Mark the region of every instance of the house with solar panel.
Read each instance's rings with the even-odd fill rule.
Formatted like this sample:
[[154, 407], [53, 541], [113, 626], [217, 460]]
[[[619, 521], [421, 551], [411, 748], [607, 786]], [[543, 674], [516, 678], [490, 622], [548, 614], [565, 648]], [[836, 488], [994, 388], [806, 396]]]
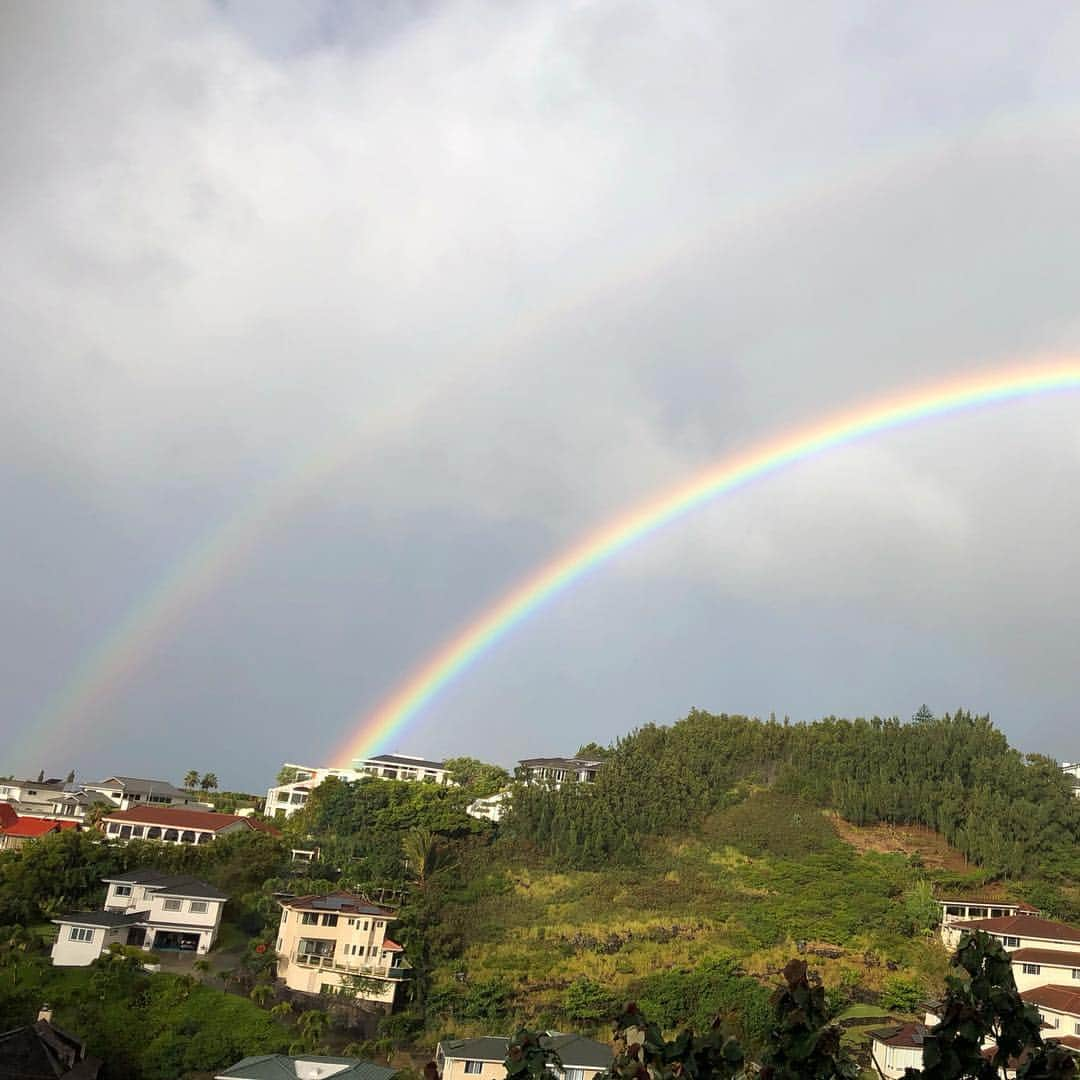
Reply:
[[389, 936], [391, 925], [397, 918], [396, 910], [369, 902], [364, 896], [342, 891], [325, 894], [278, 900], [282, 910], [277, 943], [277, 973], [288, 988], [301, 993], [346, 996], [383, 1007], [387, 1012], [392, 1008], [400, 985], [409, 976], [403, 948]]

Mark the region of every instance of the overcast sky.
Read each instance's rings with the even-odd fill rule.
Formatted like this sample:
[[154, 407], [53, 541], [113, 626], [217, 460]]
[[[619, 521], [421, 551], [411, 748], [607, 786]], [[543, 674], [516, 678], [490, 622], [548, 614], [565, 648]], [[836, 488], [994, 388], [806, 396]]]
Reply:
[[[12, 0], [0, 9], [0, 255], [0, 590], [0, 772], [155, 775], [177, 781], [187, 769], [214, 770], [227, 788], [265, 789], [284, 760], [320, 765], [418, 662], [519, 578], [603, 521], [734, 451], [863, 400], [974, 370], [1080, 352], [1080, 9], [1076, 5], [654, 2], [70, 3]], [[384, 749], [430, 756], [469, 754], [496, 761], [563, 752], [698, 708], [796, 719], [968, 709], [989, 713], [1020, 749], [1080, 759], [1080, 396], [1074, 392], [935, 421], [833, 452], [717, 502], [592, 573], [487, 653]], [[139, 640], [140, 658], [60, 722], [57, 704], [121, 625], [253, 499], [296, 489], [211, 583]]]

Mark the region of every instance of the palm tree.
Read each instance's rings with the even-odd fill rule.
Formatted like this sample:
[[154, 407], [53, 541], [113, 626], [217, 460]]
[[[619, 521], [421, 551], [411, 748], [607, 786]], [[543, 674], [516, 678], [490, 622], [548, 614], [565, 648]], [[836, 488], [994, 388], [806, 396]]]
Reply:
[[207, 791], [215, 789], [218, 787], [218, 779], [215, 774], [211, 772], [203, 775], [201, 782], [201, 787], [203, 791]]
[[199, 773], [195, 770], [190, 770], [184, 775], [183, 786], [188, 789], [193, 789], [199, 784]]
[[259, 983], [254, 986], [248, 995], [251, 1000], [261, 1007], [265, 1005], [266, 1001], [273, 995], [273, 987], [266, 983]]
[[300, 1015], [297, 1022], [297, 1026], [304, 1036], [314, 1045], [324, 1033], [329, 1022], [329, 1018], [324, 1012], [317, 1010], [308, 1010]]
[[434, 833], [428, 828], [413, 828], [404, 836], [402, 846], [407, 867], [417, 884], [423, 888], [426, 882], [438, 872], [449, 868], [452, 864], [447, 855], [445, 848], [440, 846]]
[[211, 969], [210, 961], [202, 956], [193, 962], [192, 966], [193, 970], [201, 975], [205, 975], [209, 973]]
[[284, 1019], [291, 1014], [293, 1007], [290, 1001], [282, 1001], [272, 1006], [269, 1011], [271, 1015], [278, 1019]]

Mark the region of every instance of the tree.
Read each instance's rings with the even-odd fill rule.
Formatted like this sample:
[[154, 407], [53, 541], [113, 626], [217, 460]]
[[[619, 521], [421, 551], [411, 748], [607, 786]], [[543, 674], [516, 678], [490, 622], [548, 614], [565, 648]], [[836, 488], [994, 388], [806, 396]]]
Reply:
[[328, 1026], [329, 1020], [327, 1014], [319, 1010], [309, 1010], [300, 1014], [297, 1021], [297, 1026], [305, 1038], [312, 1045], [316, 1045]]
[[73, 769], [68, 772], [65, 783], [71, 784], [75, 781], [76, 771]]
[[440, 871], [450, 868], [451, 864], [445, 848], [440, 845], [436, 836], [429, 828], [413, 828], [405, 835], [401, 844], [409, 872], [418, 885], [423, 888], [431, 877]]
[[251, 1000], [261, 1007], [265, 1006], [266, 1001], [273, 995], [273, 987], [267, 983], [257, 983], [251, 990], [248, 995]]
[[218, 780], [217, 775], [211, 772], [203, 775], [201, 782], [201, 787], [203, 791], [209, 791], [218, 788]]
[[279, 771], [276, 778], [278, 785], [284, 785], [292, 783], [296, 780], [299, 771], [296, 767], [290, 766], [283, 766]]
[[594, 741], [591, 741], [580, 746], [574, 756], [579, 759], [592, 760], [605, 760], [611, 756], [612, 752], [612, 748], [602, 746]]
[[183, 781], [183, 786], [188, 789], [193, 789], [199, 784], [199, 772], [195, 770], [189, 770], [185, 775]]
[[477, 798], [493, 794], [505, 786], [509, 780], [509, 773], [501, 766], [486, 763], [472, 757], [462, 756], [449, 759], [445, 762], [451, 780], [461, 786], [468, 788]]
[[37, 782], [40, 783], [44, 782], [45, 774], [44, 769], [40, 770], [37, 778]]

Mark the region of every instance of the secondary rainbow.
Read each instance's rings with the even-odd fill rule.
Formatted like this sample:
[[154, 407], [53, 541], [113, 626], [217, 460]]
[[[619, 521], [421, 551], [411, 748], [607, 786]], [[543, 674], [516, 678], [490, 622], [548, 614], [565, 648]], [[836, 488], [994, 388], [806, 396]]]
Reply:
[[672, 490], [666, 491], [600, 527], [510, 590], [439, 649], [369, 715], [335, 757], [340, 763], [371, 755], [410, 723], [446, 685], [468, 668], [525, 619], [593, 569], [631, 545], [716, 498], [822, 453], [893, 429], [967, 409], [1080, 387], [1080, 360], [1067, 359], [969, 375], [914, 392], [869, 402], [725, 459]]

